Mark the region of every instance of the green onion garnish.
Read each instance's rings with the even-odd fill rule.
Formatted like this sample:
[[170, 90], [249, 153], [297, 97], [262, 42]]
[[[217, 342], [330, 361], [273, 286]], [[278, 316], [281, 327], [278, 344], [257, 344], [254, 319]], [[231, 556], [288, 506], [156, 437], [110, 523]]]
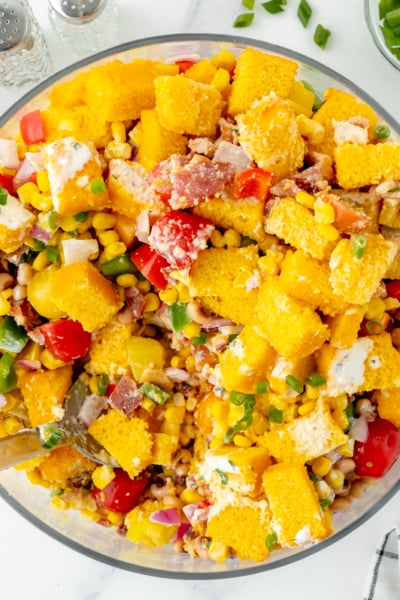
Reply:
[[304, 384], [298, 379], [295, 376], [291, 375], [287, 375], [285, 378], [285, 383], [295, 391], [299, 394], [303, 393], [304, 391]]
[[97, 383], [98, 390], [100, 395], [104, 395], [107, 391], [109, 386], [110, 380], [108, 375], [104, 373], [100, 374], [98, 378]]
[[248, 236], [242, 235], [241, 238], [240, 247], [246, 247], [251, 245], [255, 245], [258, 243], [254, 239]]
[[74, 215], [74, 217], [75, 221], [79, 223], [83, 223], [87, 221], [89, 217], [89, 212], [87, 211], [83, 211]]
[[[383, 324], [376, 320], [368, 320], [365, 325], [367, 331], [369, 335], [376, 335], [384, 331], [384, 329]], [[378, 329], [378, 331], [375, 330]]]
[[321, 374], [317, 373], [313, 373], [311, 374], [305, 378], [306, 383], [310, 385], [310, 386], [314, 388], [319, 387], [326, 384], [326, 380], [325, 379]]
[[319, 501], [322, 511], [324, 511], [328, 508], [332, 501], [327, 498], [321, 498]]
[[287, 0], [270, 0], [270, 1], [262, 3], [261, 5], [265, 10], [271, 14], [276, 14], [280, 12], [283, 12], [284, 10], [283, 6], [287, 4]]
[[44, 439], [42, 446], [47, 449], [51, 449], [63, 438], [64, 434], [62, 430], [58, 428], [54, 425], [50, 424], [51, 425], [44, 425], [42, 428], [42, 436]]
[[254, 399], [254, 395], [249, 394], [245, 394], [241, 392], [235, 391], [231, 391], [229, 399], [231, 403], [235, 405], [236, 406], [240, 406], [250, 399], [251, 401]]
[[265, 381], [261, 381], [256, 384], [256, 394], [263, 394], [268, 392], [269, 390], [269, 383], [266, 379]]
[[268, 417], [271, 422], [279, 424], [282, 424], [284, 419], [283, 418], [283, 411], [279, 409], [274, 406], [271, 406], [268, 411]]
[[375, 129], [375, 138], [379, 140], [387, 139], [390, 135], [390, 130], [388, 126], [383, 124], [382, 125], [378, 125]]
[[355, 240], [353, 246], [353, 252], [354, 256], [358, 259], [361, 259], [364, 255], [367, 244], [367, 237], [362, 234], [355, 236]]
[[304, 27], [307, 27], [308, 24], [312, 14], [312, 9], [306, 0], [301, 0], [297, 10], [297, 15], [299, 19]]
[[244, 415], [233, 427], [229, 428], [225, 434], [224, 439], [224, 443], [231, 443], [237, 433], [244, 431], [250, 427], [253, 421], [253, 413], [256, 401], [254, 395], [244, 395], [247, 397], [244, 401]]
[[322, 49], [325, 49], [326, 46], [329, 38], [331, 34], [331, 31], [325, 28], [320, 24], [318, 24], [315, 30], [313, 40], [314, 38], [314, 42]]
[[219, 475], [221, 479], [221, 483], [222, 485], [226, 485], [228, 482], [228, 478], [225, 472], [220, 469], [215, 469], [215, 470]]
[[254, 17], [254, 13], [245, 13], [238, 15], [233, 24], [233, 27], [238, 28], [244, 28], [250, 26], [253, 21]]
[[46, 246], [45, 251], [46, 258], [51, 262], [55, 264], [59, 263], [59, 253], [57, 248], [53, 246]]
[[4, 187], [0, 186], [0, 205], [5, 205], [7, 202], [8, 194], [7, 190]]
[[265, 544], [268, 550], [271, 552], [274, 548], [277, 542], [277, 535], [275, 532], [271, 532], [273, 533], [267, 535], [265, 539]]
[[253, 10], [254, 8], [254, 6], [255, 0], [242, 0], [242, 6], [249, 10]]
[[193, 337], [191, 341], [196, 346], [204, 345], [207, 341], [207, 335], [203, 332], [202, 332], [197, 336]]
[[91, 182], [90, 187], [91, 192], [95, 195], [98, 195], [106, 192], [106, 186], [103, 178], [101, 177], [95, 179]]
[[163, 405], [170, 398], [170, 394], [158, 386], [152, 383], [146, 382], [141, 385], [139, 389], [145, 396], [149, 398], [154, 402], [159, 405]]

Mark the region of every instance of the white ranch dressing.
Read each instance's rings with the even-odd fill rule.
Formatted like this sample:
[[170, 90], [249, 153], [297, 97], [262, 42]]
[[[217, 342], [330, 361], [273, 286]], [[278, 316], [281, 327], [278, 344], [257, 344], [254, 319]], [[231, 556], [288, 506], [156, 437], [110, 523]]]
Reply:
[[56, 193], [62, 192], [67, 182], [76, 177], [76, 175], [84, 169], [85, 165], [93, 156], [91, 149], [86, 145], [73, 138], [69, 137], [54, 142], [48, 145], [45, 150], [47, 162], [51, 162], [51, 168], [48, 169], [50, 183], [52, 191]]
[[340, 392], [355, 393], [360, 387], [364, 380], [365, 362], [369, 353], [373, 347], [373, 341], [366, 337], [361, 339], [356, 340], [352, 348], [339, 350], [336, 354], [331, 364], [328, 375], [328, 384], [329, 392], [342, 393]]

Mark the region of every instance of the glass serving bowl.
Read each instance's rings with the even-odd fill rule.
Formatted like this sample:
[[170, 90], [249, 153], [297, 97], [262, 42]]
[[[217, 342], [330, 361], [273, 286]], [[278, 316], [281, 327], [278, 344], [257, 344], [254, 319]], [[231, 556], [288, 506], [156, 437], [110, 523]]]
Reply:
[[[346, 512], [335, 513], [332, 524], [333, 532], [331, 536], [320, 543], [304, 548], [285, 549], [274, 551], [266, 562], [260, 563], [230, 559], [223, 562], [195, 559], [186, 554], [176, 553], [171, 546], [152, 548], [136, 545], [117, 535], [114, 530], [99, 526], [76, 511], [61, 511], [50, 505], [48, 489], [31, 485], [24, 472], [11, 469], [0, 472], [0, 496], [30, 522], [47, 534], [77, 551], [92, 558], [122, 569], [155, 576], [184, 579], [217, 578], [247, 575], [283, 566], [324, 549], [350, 533], [377, 512], [400, 488], [400, 459], [384, 478], [369, 487], [363, 498], [354, 501]], [[0, 136], [16, 135], [18, 128], [18, 122], [22, 114], [45, 106], [50, 88], [56, 82], [65, 81], [90, 66], [102, 64], [112, 58], [129, 61], [135, 58], [147, 58], [172, 62], [179, 59], [212, 56], [224, 49], [239, 53], [245, 48], [250, 46], [274, 54], [291, 58], [299, 63], [298, 78], [307, 80], [319, 94], [331, 85], [354, 94], [371, 105], [382, 119], [391, 129], [393, 138], [400, 139], [400, 126], [370, 97], [345, 78], [318, 63], [292, 51], [266, 43], [245, 38], [208, 34], [198, 35], [175, 35], [141, 40], [119, 46], [78, 62], [47, 79], [21, 99], [0, 118]]]
[[391, 52], [386, 44], [381, 28], [381, 20], [379, 16], [379, 0], [364, 0], [364, 12], [366, 21], [375, 44], [384, 57], [393, 65], [400, 70], [400, 58], [398, 58]]

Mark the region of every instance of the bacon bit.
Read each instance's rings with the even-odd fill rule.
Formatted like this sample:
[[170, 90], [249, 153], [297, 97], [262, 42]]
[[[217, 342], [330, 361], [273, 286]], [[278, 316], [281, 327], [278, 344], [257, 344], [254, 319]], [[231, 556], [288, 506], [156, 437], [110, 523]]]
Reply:
[[326, 189], [329, 183], [333, 178], [333, 169], [331, 156], [315, 152], [310, 152], [305, 159], [312, 165], [295, 175], [294, 181], [300, 188], [309, 192], [317, 192]]
[[326, 201], [334, 208], [335, 216], [333, 224], [339, 231], [346, 233], [358, 233], [364, 231], [369, 230], [372, 224], [370, 217], [352, 207], [351, 205], [334, 194], [326, 193], [321, 197]]
[[41, 317], [26, 298], [22, 300], [15, 301], [12, 297], [9, 301], [11, 305], [9, 313], [15, 320], [18, 325], [24, 327], [28, 331], [32, 331], [34, 328], [42, 323]]
[[130, 286], [132, 287], [125, 288], [125, 303], [127, 311], [130, 317], [130, 322], [135, 322], [140, 319], [143, 315], [146, 302], [144, 295], [134, 286]]
[[130, 378], [126, 376], [123, 376], [109, 396], [109, 401], [112, 406], [124, 413], [127, 417], [131, 417], [136, 409], [139, 407], [143, 399], [143, 394], [138, 389], [134, 381]]

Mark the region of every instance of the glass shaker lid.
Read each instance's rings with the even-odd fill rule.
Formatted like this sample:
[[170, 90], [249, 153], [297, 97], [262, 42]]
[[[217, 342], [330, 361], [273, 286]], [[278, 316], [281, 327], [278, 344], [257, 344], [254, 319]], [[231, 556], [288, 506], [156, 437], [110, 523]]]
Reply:
[[97, 16], [104, 9], [107, 0], [49, 0], [52, 7], [57, 14], [66, 20], [74, 23], [90, 21]]
[[18, 0], [9, 0], [4, 2], [0, 0], [0, 51], [7, 51], [19, 45], [29, 33], [30, 29], [29, 21], [23, 8]]

